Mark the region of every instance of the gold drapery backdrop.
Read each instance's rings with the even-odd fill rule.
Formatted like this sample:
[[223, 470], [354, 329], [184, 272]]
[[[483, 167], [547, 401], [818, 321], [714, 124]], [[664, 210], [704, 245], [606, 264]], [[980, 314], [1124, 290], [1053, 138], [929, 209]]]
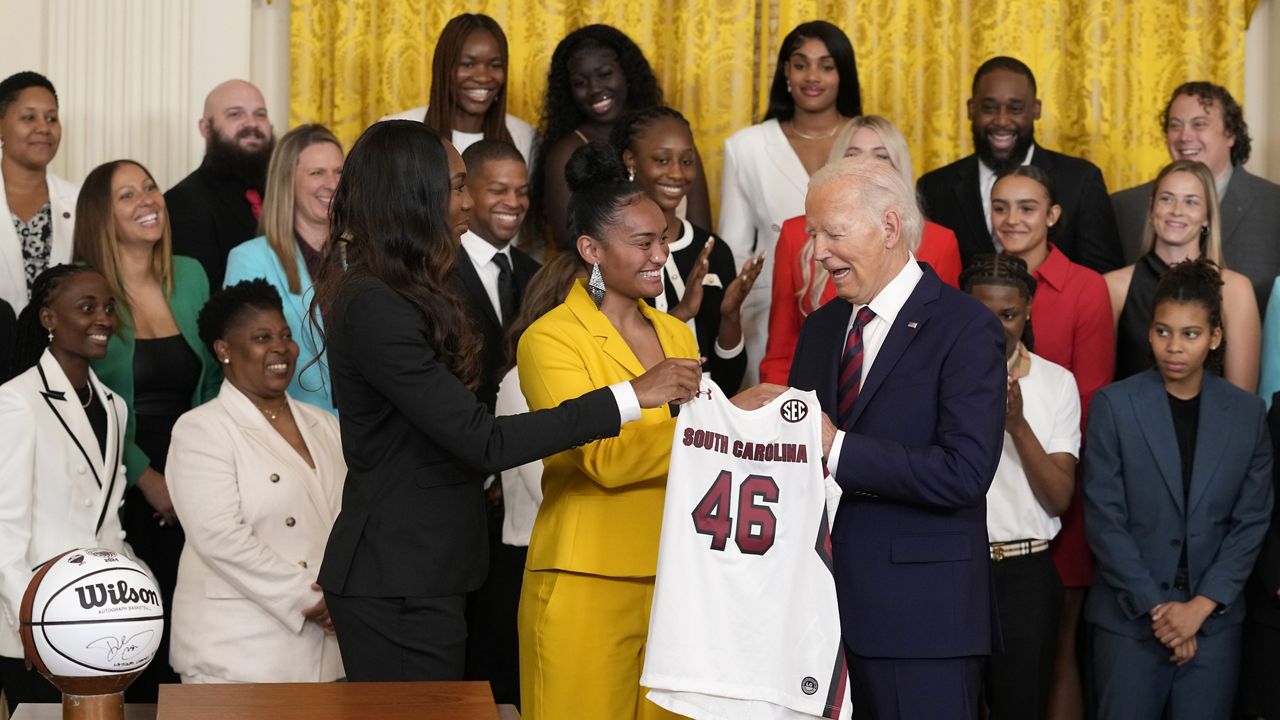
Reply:
[[1243, 103], [1245, 29], [1258, 0], [887, 0], [838, 2], [785, 0], [395, 0], [293, 0], [291, 7], [290, 126], [315, 121], [329, 126], [348, 147], [376, 118], [427, 103], [435, 39], [450, 17], [466, 11], [494, 16], [510, 39], [508, 111], [538, 126], [550, 57], [558, 40], [581, 25], [602, 21], [624, 30], [645, 52], [660, 80], [667, 102], [689, 117], [717, 201], [723, 141], [736, 130], [761, 120], [781, 38], [795, 25], [814, 18], [828, 19], [849, 33], [856, 52], [865, 112], [888, 116], [907, 136], [917, 176], [973, 151], [966, 109], [974, 69], [985, 59], [1000, 53], [1020, 58], [1035, 71], [1043, 107], [1036, 138], [1047, 147], [1089, 158], [1101, 167], [1112, 191], [1149, 181], [1168, 158], [1158, 118], [1171, 90], [1186, 79], [1208, 79], [1225, 86]]

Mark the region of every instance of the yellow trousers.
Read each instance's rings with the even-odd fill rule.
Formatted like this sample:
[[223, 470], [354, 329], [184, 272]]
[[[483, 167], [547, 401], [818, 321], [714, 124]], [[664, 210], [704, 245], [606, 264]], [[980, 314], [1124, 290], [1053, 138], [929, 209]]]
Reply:
[[522, 718], [529, 720], [661, 720], [680, 718], [643, 698], [646, 690], [639, 685], [645, 650], [654, 583], [653, 578], [617, 578], [553, 570], [525, 571], [518, 613]]

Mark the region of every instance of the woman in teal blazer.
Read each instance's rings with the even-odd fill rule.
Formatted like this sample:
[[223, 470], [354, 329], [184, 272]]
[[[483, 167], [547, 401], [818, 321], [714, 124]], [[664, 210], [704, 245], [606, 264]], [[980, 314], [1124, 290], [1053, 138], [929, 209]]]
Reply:
[[176, 519], [163, 474], [173, 423], [188, 410], [216, 396], [222, 378], [219, 369], [198, 335], [197, 316], [209, 295], [208, 281], [200, 263], [189, 258], [174, 256], [164, 198], [147, 170], [133, 161], [119, 160], [95, 168], [86, 178], [77, 203], [77, 217], [85, 219], [74, 232], [74, 256], [102, 274], [116, 297], [119, 323], [109, 342], [107, 357], [92, 364], [93, 371], [124, 400], [129, 410], [124, 442], [124, 459], [129, 483], [122, 511], [122, 524], [135, 553], [150, 566], [161, 592], [166, 616], [165, 632], [154, 660], [127, 692], [129, 702], [155, 702], [158, 683], [179, 681], [168, 664], [168, 631], [172, 597], [184, 538]]
[[336, 414], [327, 364], [323, 358], [317, 361], [322, 349], [316, 324], [309, 320], [309, 309], [313, 291], [312, 270], [317, 267], [329, 233], [329, 203], [336, 189], [343, 163], [343, 149], [334, 135], [321, 125], [309, 124], [295, 128], [283, 136], [276, 145], [268, 170], [262, 213], [264, 235], [236, 246], [228, 256], [224, 285], [229, 286], [246, 279], [263, 278], [277, 289], [283, 300], [285, 318], [299, 347], [299, 356], [288, 392], [291, 397], [318, 406]]

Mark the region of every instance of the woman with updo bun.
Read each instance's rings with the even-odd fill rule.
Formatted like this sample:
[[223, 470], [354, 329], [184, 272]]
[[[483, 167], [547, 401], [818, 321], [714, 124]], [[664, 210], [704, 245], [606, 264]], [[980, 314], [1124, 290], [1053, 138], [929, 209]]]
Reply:
[[[584, 718], [663, 718], [676, 717], [647, 700], [639, 684], [655, 576], [670, 449], [677, 419], [666, 406], [647, 409], [615, 437], [597, 440], [547, 458], [543, 475], [544, 498], [532, 531], [519, 611], [522, 716], [527, 719]], [[574, 285], [565, 301], [527, 328], [517, 350], [520, 383], [531, 409], [551, 408], [586, 392], [635, 377], [671, 358], [698, 358], [697, 340], [686, 324], [644, 302], [664, 291], [662, 271], [668, 257], [663, 210], [628, 178], [615, 150], [604, 144], [589, 144], [576, 151], [565, 169], [573, 193], [567, 218], [578, 252], [590, 270], [589, 280]], [[736, 395], [733, 402], [756, 409], [786, 388], [760, 386]]]

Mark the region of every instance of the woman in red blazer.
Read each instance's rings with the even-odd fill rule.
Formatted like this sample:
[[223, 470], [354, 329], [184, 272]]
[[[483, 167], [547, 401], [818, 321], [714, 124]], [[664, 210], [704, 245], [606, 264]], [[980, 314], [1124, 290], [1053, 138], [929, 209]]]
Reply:
[[[776, 247], [766, 352], [760, 366], [760, 382], [786, 384], [796, 343], [805, 317], [835, 296], [835, 288], [826, 270], [814, 261], [804, 215], [788, 219], [782, 227]], [[890, 163], [913, 185], [911, 157], [904, 137], [890, 121], [878, 115], [863, 115], [849, 121], [834, 141], [830, 160], [865, 153], [871, 153]], [[926, 221], [923, 236], [918, 248], [912, 249], [917, 259], [928, 263], [945, 283], [956, 288], [961, 267], [961, 260], [955, 234], [945, 227]]]

